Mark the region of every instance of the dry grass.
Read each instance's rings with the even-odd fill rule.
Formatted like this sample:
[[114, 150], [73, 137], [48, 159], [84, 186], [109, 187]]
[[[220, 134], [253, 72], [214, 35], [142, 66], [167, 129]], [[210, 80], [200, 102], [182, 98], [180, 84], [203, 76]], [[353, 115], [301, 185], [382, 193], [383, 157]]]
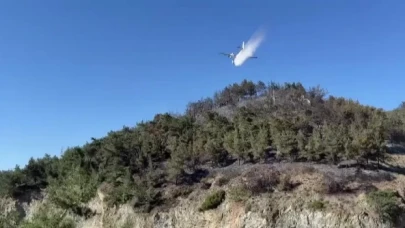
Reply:
[[220, 186], [219, 187], [227, 184], [232, 178], [233, 177], [222, 175], [223, 174], [219, 174], [214, 180], [212, 184], [212, 185], [216, 186]]
[[280, 191], [289, 191], [293, 189], [294, 188], [294, 184], [291, 180], [291, 178], [290, 174], [283, 174], [280, 176], [280, 180], [277, 186], [277, 189]]
[[268, 168], [261, 167], [260, 169], [258, 168], [253, 168], [249, 170], [242, 174], [242, 179], [241, 177], [242, 182], [246, 189], [247, 189], [254, 194], [258, 194], [273, 191], [275, 187], [279, 184], [280, 180], [280, 172], [275, 169], [271, 167], [266, 167]]
[[231, 200], [235, 202], [245, 203], [251, 196], [251, 194], [248, 190], [241, 186], [236, 186], [234, 187], [229, 189], [228, 193]]
[[335, 178], [331, 175], [325, 174], [322, 175], [322, 179], [317, 185], [313, 186], [316, 188], [314, 189], [317, 193], [326, 194], [335, 194], [343, 192], [346, 184], [347, 184], [346, 181], [342, 180], [339, 180]]
[[164, 198], [167, 199], [175, 199], [179, 197], [186, 197], [193, 191], [193, 187], [191, 186], [180, 186], [172, 185], [167, 187], [164, 193]]
[[386, 163], [388, 163], [390, 165], [398, 167], [405, 167], [405, 155], [397, 154], [391, 154], [390, 156], [389, 154], [387, 161], [386, 159]]
[[[393, 180], [388, 180], [379, 182], [374, 184], [378, 189], [385, 190], [390, 190], [397, 191], [404, 199], [405, 197], [405, 175], [404, 175], [400, 173], [395, 173], [393, 174], [394, 178]], [[405, 155], [399, 154], [390, 154], [389, 156], [388, 154], [388, 158], [386, 161], [386, 165], [390, 167], [394, 167], [400, 169], [398, 170], [404, 169], [405, 172]]]

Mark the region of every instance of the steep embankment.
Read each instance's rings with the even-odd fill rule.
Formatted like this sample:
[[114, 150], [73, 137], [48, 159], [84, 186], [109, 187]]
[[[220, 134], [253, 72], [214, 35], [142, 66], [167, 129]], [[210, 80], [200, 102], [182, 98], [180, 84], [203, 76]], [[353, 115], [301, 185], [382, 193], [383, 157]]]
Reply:
[[[402, 186], [402, 177], [394, 175], [384, 171], [359, 171], [353, 168], [345, 169], [338, 169], [334, 166], [301, 164], [300, 163], [284, 164], [277, 163], [270, 165], [234, 165], [225, 169], [212, 170], [212, 174], [203, 180], [201, 185], [190, 193], [178, 197], [176, 202], [172, 208], [165, 208], [146, 214], [136, 213], [127, 205], [117, 208], [102, 208], [103, 193], [99, 191], [99, 198], [95, 200], [89, 205], [98, 212], [96, 216], [81, 223], [79, 227], [124, 227], [125, 223], [129, 227], [145, 228], [150, 227], [177, 227], [181, 228], [200, 227], [222, 227], [227, 228], [240, 227], [253, 228], [264, 227], [361, 227], [392, 227], [389, 216], [378, 213], [395, 213], [394, 204], [390, 205], [390, 199], [384, 195], [372, 202], [372, 192], [377, 193], [377, 187], [395, 190]], [[216, 208], [204, 211], [200, 210], [205, 200], [221, 190], [225, 190], [225, 197], [221, 204]], [[164, 194], [172, 196], [177, 189], [170, 189]], [[398, 196], [396, 203], [402, 208], [400, 196]], [[375, 203], [383, 204], [381, 208], [375, 209]], [[405, 227], [404, 224], [397, 227]], [[391, 218], [392, 222], [396, 218]], [[397, 218], [401, 217], [397, 214]]]
[[[31, 159], [25, 167], [7, 171], [0, 171], [0, 198], [14, 198], [5, 202], [1, 211], [12, 211], [13, 200], [18, 200], [17, 209], [20, 219], [8, 213], [0, 214], [0, 227], [61, 227], [65, 228], [78, 227], [258, 227], [307, 227], [377, 227], [397, 221], [403, 215], [403, 178], [405, 163], [401, 163], [401, 152], [390, 156], [387, 152], [387, 140], [398, 143], [405, 141], [404, 108], [389, 113], [377, 108], [363, 105], [352, 100], [330, 96], [326, 99], [324, 90], [319, 87], [305, 89], [301, 83], [269, 84], [244, 80], [226, 87], [212, 97], [190, 103], [183, 115], [158, 114], [151, 120], [110, 132], [103, 138], [93, 138], [85, 145], [69, 148], [59, 157], [46, 155], [42, 158]], [[313, 163], [334, 164], [344, 161], [346, 165], [355, 165], [351, 158], [363, 163], [363, 170], [352, 168], [337, 169], [334, 165], [316, 165]], [[33, 192], [46, 195], [44, 200], [32, 201]], [[376, 164], [381, 164], [382, 171], [376, 172]], [[307, 162], [303, 163], [279, 163], [283, 161]]]
[[[402, 209], [401, 196], [378, 190], [383, 189], [399, 190], [403, 185], [403, 176], [381, 170], [377, 171], [356, 170], [355, 168], [339, 169], [334, 166], [324, 165], [314, 165], [302, 163], [277, 163], [273, 164], [252, 165], [246, 164], [240, 166], [236, 164], [225, 168], [211, 170], [210, 175], [206, 177], [196, 186], [191, 187], [181, 186], [169, 186], [163, 196], [164, 199], [174, 199], [170, 205], [153, 209], [150, 213], [143, 213], [137, 212], [128, 204], [116, 207], [107, 206], [106, 201], [108, 194], [99, 188], [97, 196], [86, 205], [95, 213], [88, 218], [73, 216], [77, 227], [84, 228], [112, 227], [156, 228], [171, 227], [182, 228], [199, 227], [204, 228], [211, 227], [232, 228], [243, 227], [247, 228], [270, 227], [334, 227], [367, 227], [371, 228], [384, 227], [405, 227], [399, 219], [403, 214]], [[32, 203], [29, 214], [34, 213], [45, 200]], [[223, 191], [225, 193], [223, 198], [217, 196]], [[400, 225], [393, 226], [390, 222], [395, 222]], [[61, 213], [60, 209], [55, 214]]]

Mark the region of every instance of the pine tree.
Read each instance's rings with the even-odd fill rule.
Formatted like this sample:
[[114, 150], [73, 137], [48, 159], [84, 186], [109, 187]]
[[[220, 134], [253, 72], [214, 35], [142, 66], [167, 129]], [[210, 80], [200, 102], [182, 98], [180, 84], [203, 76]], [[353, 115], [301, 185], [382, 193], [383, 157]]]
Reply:
[[180, 176], [184, 173], [184, 168], [187, 158], [187, 151], [188, 149], [186, 144], [182, 142], [178, 142], [177, 145], [176, 149], [171, 153], [171, 158], [169, 162], [169, 170], [168, 168], [169, 175], [169, 179], [174, 180], [176, 185], [177, 183], [178, 185], [178, 180]]
[[322, 128], [323, 141], [324, 145], [325, 153], [327, 160], [335, 163], [341, 155], [342, 151], [344, 151], [344, 143], [342, 137], [344, 133], [342, 128], [338, 126], [329, 125], [325, 124]]
[[290, 159], [296, 160], [298, 156], [298, 147], [296, 135], [293, 130], [285, 130], [276, 135], [275, 142], [277, 149], [282, 157], [292, 158]]
[[305, 136], [302, 130], [299, 130], [297, 136], [297, 149], [298, 149], [300, 153], [304, 155], [306, 150], [306, 148], [308, 141], [307, 137]]
[[252, 133], [250, 139], [251, 147], [253, 150], [254, 155], [256, 159], [264, 158], [265, 156], [265, 151], [267, 147], [271, 144], [269, 131], [267, 127], [261, 126], [256, 134]]
[[238, 162], [240, 166], [240, 161], [244, 159], [245, 155], [244, 147], [244, 143], [240, 133], [239, 129], [235, 129], [233, 137], [233, 151], [234, 155], [238, 158]]
[[209, 154], [211, 160], [213, 164], [218, 165], [220, 165], [226, 158], [226, 154], [220, 144], [216, 139], [209, 139], [205, 145], [205, 149], [204, 147], [206, 153]]
[[321, 131], [319, 127], [315, 128], [314, 129], [312, 135], [309, 137], [308, 142], [305, 148], [305, 156], [308, 160], [312, 160], [313, 161], [321, 159], [322, 153], [324, 149], [323, 147]]

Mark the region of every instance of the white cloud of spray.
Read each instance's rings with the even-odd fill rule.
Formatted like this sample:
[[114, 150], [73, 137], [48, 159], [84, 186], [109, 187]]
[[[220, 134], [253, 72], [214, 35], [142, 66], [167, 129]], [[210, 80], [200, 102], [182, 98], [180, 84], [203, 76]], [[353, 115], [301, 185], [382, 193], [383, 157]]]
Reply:
[[245, 46], [243, 50], [237, 54], [234, 60], [235, 67], [236, 66], [240, 66], [248, 59], [253, 56], [257, 49], [261, 44], [264, 40], [265, 36], [265, 32], [262, 28], [258, 30], [257, 30], [245, 44]]

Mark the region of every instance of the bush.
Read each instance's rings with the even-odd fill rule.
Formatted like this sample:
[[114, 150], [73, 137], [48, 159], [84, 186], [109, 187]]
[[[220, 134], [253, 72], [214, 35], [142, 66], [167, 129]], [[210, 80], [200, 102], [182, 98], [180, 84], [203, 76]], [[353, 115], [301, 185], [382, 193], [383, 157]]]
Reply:
[[220, 190], [213, 193], [207, 197], [199, 209], [199, 211], [204, 211], [217, 208], [224, 200], [225, 198], [225, 192], [224, 190]]
[[227, 184], [230, 180], [228, 177], [224, 176], [219, 176], [214, 180], [213, 185], [221, 187], [222, 186]]
[[280, 182], [280, 173], [276, 170], [272, 168], [268, 167], [266, 168], [260, 167], [262, 168], [254, 168], [245, 173], [242, 178], [244, 182], [245, 188], [247, 189], [254, 194], [257, 194], [266, 192], [273, 191], [274, 187]]
[[318, 200], [314, 201], [309, 204], [309, 208], [312, 210], [322, 210], [326, 208], [326, 202], [325, 202], [321, 200]]
[[170, 199], [174, 199], [180, 197], [185, 197], [187, 196], [193, 191], [193, 187], [189, 186], [171, 186], [173, 187], [166, 188], [165, 194], [166, 198]]
[[95, 178], [86, 173], [82, 168], [76, 167], [69, 172], [64, 178], [51, 180], [50, 184], [48, 187], [49, 198], [51, 202], [60, 207], [64, 209], [71, 210], [75, 211], [82, 206], [82, 204], [86, 203], [95, 195], [97, 183]]
[[59, 228], [72, 228], [76, 227], [75, 223], [74, 222], [71, 218], [67, 218], [66, 215], [67, 209], [63, 212], [59, 210], [57, 210], [52, 206], [48, 204], [49, 205], [42, 205], [39, 210], [35, 213], [31, 219], [23, 222], [20, 227], [23, 228], [42, 228], [46, 227]]
[[382, 219], [385, 221], [395, 222], [398, 217], [402, 211], [401, 207], [399, 205], [399, 195], [395, 192], [388, 190], [383, 191], [379, 190], [370, 192], [366, 195], [367, 197], [367, 202], [377, 213], [380, 217]]
[[246, 202], [251, 196], [251, 194], [246, 188], [238, 186], [230, 189], [229, 194], [230, 199], [236, 202]]
[[15, 209], [13, 200], [10, 198], [1, 198], [0, 196], [0, 227], [3, 228], [12, 228], [17, 227], [17, 226], [20, 221], [19, 214], [17, 210]]
[[108, 206], [110, 207], [114, 205], [117, 206], [121, 204], [123, 204], [127, 202], [133, 198], [135, 194], [135, 189], [134, 185], [130, 185], [120, 184], [121, 185], [114, 186], [112, 191], [106, 196], [105, 200]]
[[322, 181], [319, 186], [316, 187], [315, 191], [319, 193], [326, 194], [335, 194], [343, 191], [344, 189], [345, 184], [334, 179], [332, 176], [324, 174], [323, 177]]
[[0, 215], [0, 227], [5, 228], [12, 228], [17, 227], [17, 225], [20, 221], [18, 212], [15, 210], [13, 210], [6, 213], [5, 214], [3, 210], [1, 214]]
[[292, 189], [294, 188], [292, 187], [294, 187], [292, 182], [291, 181], [291, 176], [289, 174], [285, 174], [280, 177], [280, 181], [278, 185], [277, 186], [278, 190], [281, 191], [288, 191]]

